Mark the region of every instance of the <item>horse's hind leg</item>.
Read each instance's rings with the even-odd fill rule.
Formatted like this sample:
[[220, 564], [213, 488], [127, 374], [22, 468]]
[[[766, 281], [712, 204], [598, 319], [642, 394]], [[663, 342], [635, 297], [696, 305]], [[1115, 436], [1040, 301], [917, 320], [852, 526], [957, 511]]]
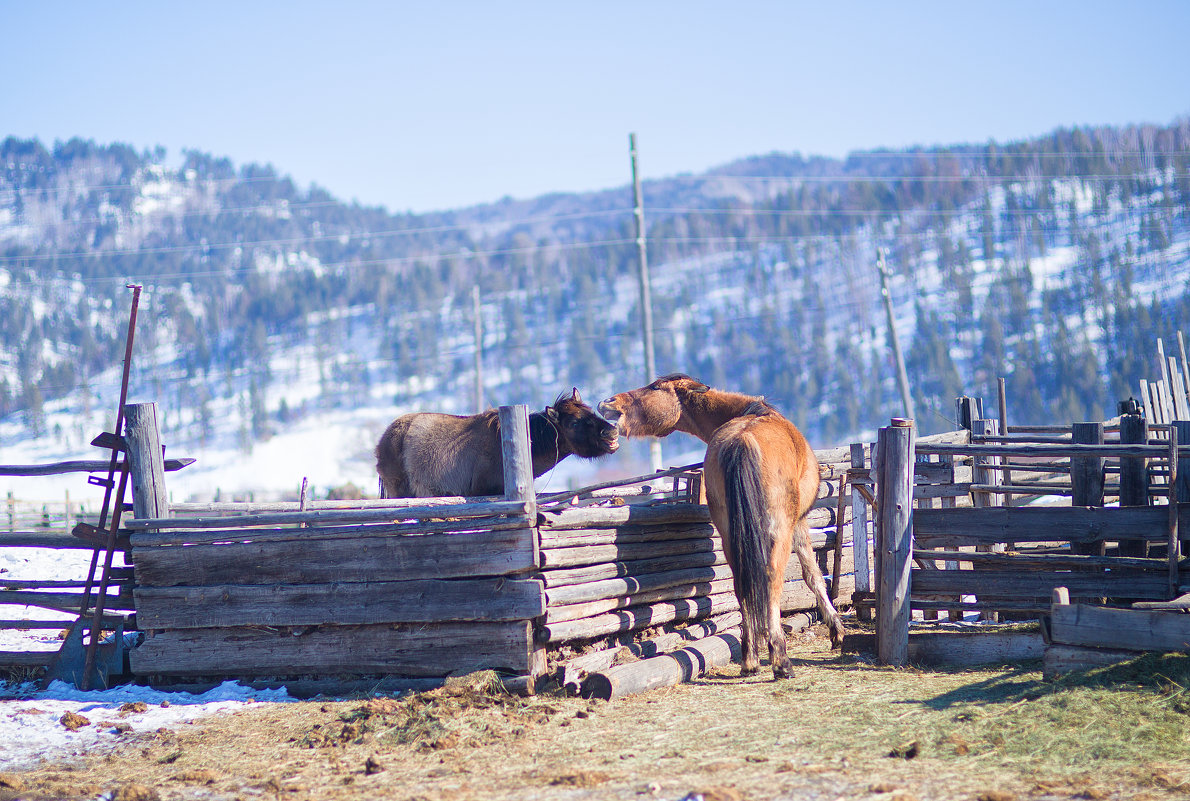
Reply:
[[845, 633], [843, 623], [828, 594], [824, 578], [815, 558], [806, 524], [803, 518], [795, 528], [793, 534], [793, 550], [799, 561], [805, 583], [812, 591], [817, 601], [817, 605], [829, 628], [832, 647], [840, 647]]
[[736, 597], [739, 602], [742, 619], [740, 628], [741, 634], [741, 675], [745, 676], [752, 675], [758, 672], [760, 667], [759, 648], [759, 637], [763, 630], [760, 624], [765, 611], [748, 609], [745, 605], [745, 595], [741, 590], [738, 579], [733, 577]]
[[787, 653], [787, 644], [781, 618], [780, 603], [780, 593], [778, 592], [771, 605], [768, 615], [768, 641], [771, 665], [776, 678], [787, 678], [793, 676], [793, 667]]

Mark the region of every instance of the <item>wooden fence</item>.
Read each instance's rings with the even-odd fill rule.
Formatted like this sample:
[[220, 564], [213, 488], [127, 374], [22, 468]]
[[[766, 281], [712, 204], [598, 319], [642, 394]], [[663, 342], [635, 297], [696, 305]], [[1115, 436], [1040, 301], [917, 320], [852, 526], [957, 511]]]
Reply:
[[[537, 498], [519, 466], [528, 464], [527, 430], [510, 423], [528, 416], [524, 407], [501, 407], [509, 496], [502, 499], [453, 498], [287, 504], [174, 504], [166, 514], [125, 521], [136, 578], [134, 600], [143, 641], [129, 653], [133, 674], [159, 679], [274, 678], [380, 674], [422, 680], [482, 668], [497, 668], [527, 688], [548, 672], [566, 673], [570, 657], [584, 658], [565, 675], [576, 684], [598, 667], [610, 665], [619, 647], [652, 641], [695, 623], [720, 634], [738, 624], [737, 605], [723, 553], [700, 498], [700, 466]], [[850, 462], [830, 463], [849, 451], [824, 452], [824, 495], [813, 514], [815, 547], [834, 594], [855, 589], [854, 558], [842, 534], [853, 513], [838, 493]], [[785, 610], [812, 610], [815, 602], [795, 566], [788, 577], [782, 603]], [[156, 476], [133, 474], [138, 493], [166, 497], [159, 470]], [[145, 470], [160, 456], [149, 452]]]
[[[1185, 591], [1182, 537], [1190, 533], [1190, 422], [1149, 425], [1140, 415], [1125, 415], [1111, 425], [1089, 423], [999, 434], [997, 421], [974, 418], [970, 443], [917, 443], [907, 420], [881, 430], [875, 460], [877, 539], [877, 645], [881, 660], [902, 665], [907, 657], [908, 627], [914, 613], [961, 613], [1049, 615], [1054, 590], [1065, 587], [1071, 597], [1101, 604], [1166, 601]], [[921, 460], [970, 465], [970, 482], [938, 473], [929, 484], [914, 484], [909, 476], [922, 475]], [[936, 507], [934, 498], [972, 497], [971, 506]], [[1018, 505], [1026, 497], [1056, 499], [1060, 505]]]

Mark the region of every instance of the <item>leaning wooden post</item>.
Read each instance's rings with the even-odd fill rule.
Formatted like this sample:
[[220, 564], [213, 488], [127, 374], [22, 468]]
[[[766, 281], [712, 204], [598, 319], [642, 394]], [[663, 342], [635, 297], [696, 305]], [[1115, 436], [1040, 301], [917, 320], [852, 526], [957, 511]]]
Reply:
[[[1149, 479], [1147, 461], [1144, 457], [1122, 457], [1120, 469], [1120, 506], [1149, 506]], [[1123, 414], [1120, 418], [1120, 444], [1147, 444], [1149, 432], [1146, 419], [1141, 414]], [[1119, 544], [1120, 555], [1130, 557], [1146, 557], [1148, 553], [1148, 544], [1146, 540], [1121, 540]]]
[[900, 667], [907, 664], [910, 614], [910, 572], [912, 560], [912, 486], [915, 457], [915, 434], [912, 420], [894, 419], [891, 426], [880, 429], [878, 437], [879, 464], [876, 519], [881, 530], [879, 559], [881, 564], [878, 592], [877, 635], [877, 657], [881, 663]]
[[[868, 512], [867, 503], [853, 477], [851, 484], [852, 522], [852, 537], [855, 572], [855, 596], [869, 601], [871, 590], [871, 578], [869, 556], [869, 544], [867, 528]], [[862, 471], [865, 465], [864, 447], [862, 443], [854, 443], [849, 446], [852, 471]], [[872, 617], [871, 607], [865, 604], [857, 606], [857, 617], [864, 621], [870, 621]], [[872, 487], [870, 473], [867, 486]]]

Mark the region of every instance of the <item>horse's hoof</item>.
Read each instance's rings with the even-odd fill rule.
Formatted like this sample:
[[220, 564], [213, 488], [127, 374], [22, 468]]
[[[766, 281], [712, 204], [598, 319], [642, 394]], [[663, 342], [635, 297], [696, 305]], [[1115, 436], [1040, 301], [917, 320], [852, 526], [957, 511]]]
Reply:
[[841, 648], [845, 634], [845, 630], [842, 624], [838, 622], [837, 626], [832, 626], [830, 632], [830, 637], [832, 649]]
[[740, 673], [742, 677], [751, 676], [757, 674], [759, 671], [759, 666], [750, 667], [748, 666], [742, 666]]
[[773, 667], [774, 678], [777, 679], [792, 678], [794, 674], [793, 667], [791, 662], [786, 662], [788, 663], [775, 665]]

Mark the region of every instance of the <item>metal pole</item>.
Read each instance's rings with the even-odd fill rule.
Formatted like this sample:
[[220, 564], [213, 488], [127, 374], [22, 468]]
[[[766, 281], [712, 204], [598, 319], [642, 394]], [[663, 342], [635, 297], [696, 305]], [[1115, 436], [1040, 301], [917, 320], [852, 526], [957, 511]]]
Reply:
[[[629, 133], [634, 200], [634, 212], [639, 262], [639, 276], [642, 329], [645, 365], [645, 384], [651, 383], [656, 377], [653, 337], [653, 327], [645, 229], [641, 188], [638, 171], [635, 133]], [[663, 465], [660, 439], [651, 439], [650, 444], [650, 459], [653, 470], [661, 470]]]
[[479, 286], [475, 285], [472, 292], [474, 316], [475, 362], [475, 386], [476, 408], [477, 413], [484, 411], [482, 365], [482, 324]]
[[877, 248], [877, 265], [880, 273], [881, 291], [886, 313], [889, 332], [893, 353], [897, 368], [897, 377], [904, 410], [905, 417], [909, 419], [915, 419], [914, 407], [908, 385], [907, 375], [903, 357], [897, 333], [895, 327], [890, 293], [888, 287], [888, 276], [884, 248]]

